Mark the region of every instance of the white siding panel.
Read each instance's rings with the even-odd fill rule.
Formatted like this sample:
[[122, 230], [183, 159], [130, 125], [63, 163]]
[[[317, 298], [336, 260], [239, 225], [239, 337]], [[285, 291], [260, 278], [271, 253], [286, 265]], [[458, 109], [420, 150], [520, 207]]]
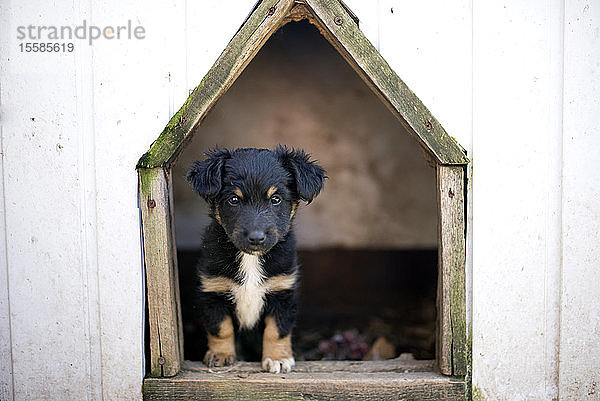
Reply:
[[[2, 181], [0, 183], [0, 399], [5, 400], [13, 400], [12, 360], [12, 345], [10, 315], [10, 306], [8, 282], [8, 266], [6, 256], [6, 238], [4, 182], [4, 159], [2, 155], [2, 160], [0, 163], [0, 177]], [[2, 140], [3, 127], [0, 127], [0, 141]], [[0, 142], [0, 152], [3, 148], [2, 143]], [[2, 99], [0, 97], [0, 105]], [[4, 70], [1, 74], [4, 75]], [[1, 86], [3, 81], [0, 81]]]
[[[102, 392], [101, 350], [100, 337], [101, 330], [99, 316], [98, 286], [97, 239], [95, 168], [94, 151], [93, 99], [91, 95], [91, 89], [93, 80], [92, 59], [92, 47], [79, 41], [74, 54], [75, 58], [75, 75], [73, 79], [76, 89], [75, 95], [78, 125], [78, 170], [80, 189], [79, 207], [80, 213], [80, 233], [81, 243], [80, 247], [83, 294], [84, 314], [85, 323], [84, 328], [89, 352], [88, 361], [88, 399], [100, 399]], [[74, 25], [80, 25], [84, 20], [91, 24], [91, 11], [88, 3], [80, 2], [74, 9]]]
[[8, 282], [8, 267], [6, 257], [6, 245], [4, 193], [3, 182], [3, 176], [4, 168], [0, 164], [0, 177], [2, 177], [0, 184], [0, 246], [2, 250], [0, 253], [0, 373], [0, 399], [5, 400], [11, 400], [13, 396], [12, 363], [12, 344], [10, 318], [10, 308]]
[[14, 398], [19, 400], [40, 399], [55, 399], [59, 394], [65, 399], [87, 399], [89, 392], [89, 350], [86, 335], [86, 291], [82, 269], [80, 205], [79, 148], [77, 109], [74, 101], [76, 93], [73, 53], [44, 54], [20, 53], [16, 36], [16, 26], [29, 24], [50, 25], [67, 25], [74, 22], [73, 8], [70, 3], [57, 4], [50, 8], [41, 2], [27, 3], [14, 2], [5, 8], [10, 18], [7, 36], [3, 37], [3, 67], [1, 80], [4, 192], [8, 275], [14, 384]]
[[[6, 213], [5, 205], [4, 184], [4, 161], [2, 140], [3, 140], [4, 125], [3, 121], [6, 117], [6, 113], [3, 104], [6, 100], [6, 93], [5, 86], [7, 82], [6, 58], [3, 56], [8, 54], [8, 43], [0, 41], [0, 54], [2, 55], [0, 63], [0, 155], [2, 158], [0, 161], [0, 203], [0, 399], [5, 400], [13, 400], [12, 348], [11, 328], [10, 319], [10, 304], [8, 282], [8, 273], [6, 231], [5, 217]], [[0, 38], [7, 38], [9, 34], [11, 16], [8, 11], [8, 7], [0, 7]]]
[[253, 8], [256, 0], [232, 0], [228, 1], [186, 1], [186, 50], [185, 54], [187, 65], [187, 75], [186, 86], [190, 91], [197, 86], [221, 53]]
[[563, 276], [561, 326], [560, 369], [560, 399], [566, 400], [600, 399], [600, 375], [599, 371], [600, 349], [600, 177], [598, 166], [600, 154], [600, 3], [592, 1], [566, 2], [565, 18], [564, 147]]
[[547, 260], [547, 249], [560, 244], [551, 242], [560, 237], [548, 235], [547, 226], [559, 205], [548, 197], [549, 191], [556, 191], [556, 175], [550, 168], [561, 131], [551, 114], [557, 111], [557, 82], [550, 63], [554, 50], [551, 43], [555, 16], [547, 2], [539, 1], [532, 2], [511, 1], [507, 2], [474, 2], [473, 24], [474, 79], [473, 120], [474, 128], [473, 231], [473, 379], [477, 394], [489, 400], [544, 400], [551, 396], [553, 367], [545, 356], [548, 347], [546, 331], [555, 331], [557, 327], [546, 327], [552, 303], [545, 299], [558, 293], [548, 286], [557, 284], [550, 279], [561, 266]]
[[423, 102], [449, 133], [468, 151], [471, 147], [471, 102], [472, 98], [471, 81], [471, 54], [472, 50], [471, 29], [471, 0], [433, 0], [409, 2], [394, 0], [379, 0], [379, 44], [381, 54], [408, 86]]

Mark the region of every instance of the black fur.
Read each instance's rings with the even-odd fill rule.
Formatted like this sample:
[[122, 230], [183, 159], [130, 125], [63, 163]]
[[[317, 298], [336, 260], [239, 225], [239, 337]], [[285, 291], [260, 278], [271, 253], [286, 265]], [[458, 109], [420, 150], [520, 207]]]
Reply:
[[302, 150], [294, 150], [280, 145], [274, 150], [280, 162], [288, 171], [292, 173], [294, 179], [293, 184], [297, 197], [309, 203], [318, 195], [324, 184], [324, 180], [326, 177], [324, 169], [316, 164], [309, 161], [309, 155]]
[[206, 201], [210, 202], [221, 189], [222, 181], [221, 176], [224, 162], [231, 157], [231, 153], [227, 150], [223, 149], [217, 149], [206, 153], [207, 159], [203, 161], [196, 161], [190, 168], [186, 177], [198, 194], [203, 197]]
[[[192, 165], [186, 177], [196, 192], [210, 204], [212, 221], [204, 233], [202, 245], [202, 256], [197, 267], [197, 277], [225, 277], [240, 284], [240, 252], [260, 255], [265, 279], [284, 274], [291, 274], [297, 271], [296, 241], [292, 228], [294, 213], [299, 201], [311, 202], [324, 186], [325, 170], [310, 160], [305, 151], [279, 146], [275, 150], [257, 149], [239, 149], [232, 151], [225, 149], [217, 149], [207, 153], [207, 158]], [[263, 327], [264, 315], [269, 314], [274, 317], [281, 337], [288, 335], [294, 326], [297, 307], [297, 283], [290, 290], [267, 293], [260, 318], [256, 324], [258, 328]], [[236, 316], [234, 300], [226, 294], [202, 291], [199, 283], [197, 308], [207, 331], [214, 336], [218, 335], [219, 325], [228, 314], [233, 319], [235, 326], [240, 327]], [[272, 187], [277, 188], [272, 198], [266, 197]]]

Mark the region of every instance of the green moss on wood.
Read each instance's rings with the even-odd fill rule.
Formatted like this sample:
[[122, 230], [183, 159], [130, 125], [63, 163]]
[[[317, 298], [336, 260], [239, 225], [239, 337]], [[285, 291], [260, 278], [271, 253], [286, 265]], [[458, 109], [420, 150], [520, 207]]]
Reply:
[[138, 162], [137, 168], [148, 168], [160, 166], [170, 157], [174, 149], [178, 147], [191, 127], [194, 110], [191, 109], [194, 97], [199, 93], [204, 83], [204, 79], [192, 92], [183, 105], [171, 119], [158, 138], [151, 146], [148, 152], [143, 155]]
[[464, 272], [457, 272], [457, 270], [453, 270], [451, 278], [451, 312], [453, 339], [452, 349], [453, 359], [453, 366], [455, 375], [465, 375], [467, 371], [467, 333], [465, 303], [465, 287]]
[[139, 168], [138, 173], [140, 189], [140, 196], [147, 197], [152, 195], [152, 184], [156, 179], [158, 174], [160, 174], [163, 172], [162, 168]]
[[472, 329], [470, 325], [467, 328], [466, 350], [467, 354], [467, 372], [465, 376], [465, 380], [466, 384], [465, 389], [466, 393], [465, 396], [465, 400], [469, 401], [472, 400], [473, 395], [472, 380]]
[[473, 394], [472, 400], [475, 401], [487, 401], [484, 395], [482, 390], [478, 387], [477, 386], [473, 386], [472, 394]]

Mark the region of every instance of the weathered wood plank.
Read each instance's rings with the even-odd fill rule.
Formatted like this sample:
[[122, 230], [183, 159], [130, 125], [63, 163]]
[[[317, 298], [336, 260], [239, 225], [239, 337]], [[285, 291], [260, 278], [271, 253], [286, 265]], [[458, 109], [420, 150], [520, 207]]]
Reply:
[[438, 307], [438, 362], [440, 371], [445, 374], [457, 376], [465, 375], [467, 371], [467, 343], [465, 285], [465, 216], [464, 183], [464, 168], [460, 166], [439, 166], [437, 168], [437, 174], [439, 218], [439, 242]]
[[150, 375], [155, 376], [173, 376], [179, 372], [182, 347], [180, 343], [181, 317], [179, 309], [178, 288], [178, 280], [176, 272], [176, 257], [173, 236], [169, 180], [162, 167], [152, 169], [138, 169], [139, 183], [140, 206], [142, 221], [142, 231], [144, 262], [146, 273], [147, 298], [149, 315], [148, 316], [150, 331]]
[[199, 85], [192, 92], [182, 107], [172, 118], [158, 138], [151, 146], [150, 150], [142, 156], [138, 162], [138, 168], [169, 167], [174, 161], [182, 147], [189, 138], [189, 134], [197, 127], [220, 97], [226, 92], [272, 34], [279, 28], [284, 16], [288, 14], [294, 4], [294, 0], [264, 0], [258, 4], [256, 8], [241, 27]]
[[[335, 363], [317, 362], [299, 362], [292, 373], [275, 375], [259, 371], [258, 363], [239, 364], [230, 369], [223, 370], [218, 373], [202, 372], [183, 370], [176, 377], [167, 379], [145, 378], [143, 390], [145, 400], [205, 399], [218, 400], [255, 400], [259, 399], [288, 400], [337, 400], [341, 399], [370, 400], [464, 400], [465, 382], [430, 371], [413, 371], [407, 369], [396, 371], [364, 371], [364, 366], [376, 366], [371, 362], [353, 363], [348, 361]], [[334, 364], [339, 367], [346, 366], [337, 371], [326, 371]], [[382, 367], [388, 362], [381, 362]], [[318, 367], [325, 364], [325, 368]]]
[[320, 23], [332, 34], [324, 35], [384, 102], [416, 138], [421, 145], [433, 156], [438, 163], [451, 165], [468, 163], [468, 159], [464, 152], [454, 139], [448, 135], [442, 126], [426, 107], [399, 77], [380, 54], [359, 29], [356, 23], [339, 2], [326, 0], [305, 0], [306, 5], [313, 11]]
[[[355, 373], [364, 372], [422, 372], [433, 371], [435, 361], [431, 360], [423, 360], [407, 359], [400, 357], [394, 359], [382, 361], [299, 361], [292, 370], [297, 373], [314, 373], [318, 372], [325, 373], [346, 371]], [[232, 370], [238, 373], [261, 373], [262, 369], [258, 362], [237, 362]], [[203, 362], [196, 361], [189, 361], [185, 360], [182, 365], [182, 370], [207, 373], [210, 371]], [[221, 372], [231, 370], [231, 367], [221, 368]], [[214, 367], [212, 371], [218, 371]]]
[[173, 284], [174, 292], [174, 298], [173, 302], [176, 309], [176, 317], [178, 325], [178, 339], [180, 358], [182, 361], [184, 355], [183, 340], [183, 325], [180, 293], [179, 278], [177, 254], [175, 231], [174, 202], [172, 178], [172, 170], [165, 172], [167, 181], [169, 200], [169, 215], [171, 239], [170, 246], [171, 246], [172, 268], [171, 277], [177, 281]]

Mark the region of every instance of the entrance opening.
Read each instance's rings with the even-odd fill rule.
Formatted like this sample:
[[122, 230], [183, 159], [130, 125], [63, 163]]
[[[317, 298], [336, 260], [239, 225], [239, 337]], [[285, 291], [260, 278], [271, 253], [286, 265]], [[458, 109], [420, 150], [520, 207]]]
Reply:
[[193, 191], [184, 178], [187, 168], [195, 160], [202, 159], [205, 151], [218, 146], [230, 148], [247, 147], [271, 148], [283, 144], [307, 150], [327, 170], [329, 178], [322, 193], [308, 207], [300, 206], [294, 226], [298, 240], [301, 278], [301, 294], [298, 322], [292, 338], [296, 360], [392, 358], [408, 352], [418, 359], [433, 359], [435, 355], [435, 314], [437, 279], [437, 211], [435, 170], [428, 165], [419, 146], [400, 123], [340, 55], [308, 21], [288, 23], [275, 33], [201, 124], [173, 167], [174, 210], [183, 321], [185, 360], [201, 360], [207, 347], [202, 322], [194, 320], [191, 308], [193, 295], [192, 277], [203, 230], [209, 221], [207, 205]]

